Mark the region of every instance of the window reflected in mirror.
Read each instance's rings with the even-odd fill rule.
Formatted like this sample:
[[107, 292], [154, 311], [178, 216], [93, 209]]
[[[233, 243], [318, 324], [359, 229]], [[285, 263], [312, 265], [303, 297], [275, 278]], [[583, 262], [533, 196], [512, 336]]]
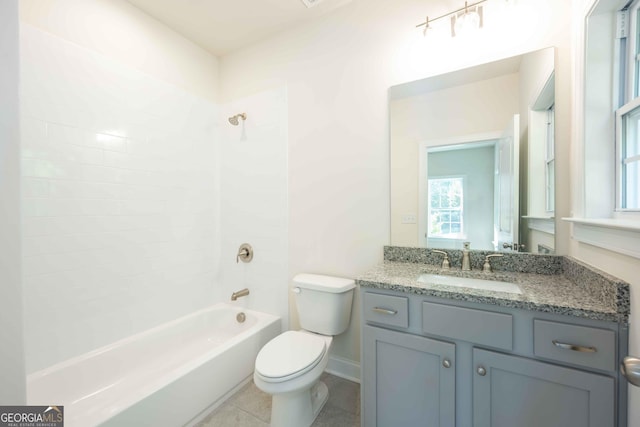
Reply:
[[473, 249], [504, 251], [523, 250], [530, 252], [553, 253], [555, 246], [555, 106], [554, 48], [537, 51], [392, 87], [389, 94], [390, 129], [391, 209], [391, 245], [401, 246], [461, 249], [463, 241], [470, 241]]

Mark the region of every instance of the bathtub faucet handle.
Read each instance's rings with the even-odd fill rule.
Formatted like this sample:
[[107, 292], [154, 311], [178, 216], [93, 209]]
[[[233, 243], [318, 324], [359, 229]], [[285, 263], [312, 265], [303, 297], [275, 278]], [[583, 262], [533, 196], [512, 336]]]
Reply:
[[236, 260], [237, 264], [241, 259], [244, 263], [247, 263], [251, 261], [253, 257], [253, 250], [251, 246], [247, 243], [243, 243], [239, 248], [236, 258]]
[[236, 301], [238, 298], [243, 297], [249, 295], [249, 289], [245, 288], [241, 290], [236, 292], [233, 292], [231, 298], [232, 301]]

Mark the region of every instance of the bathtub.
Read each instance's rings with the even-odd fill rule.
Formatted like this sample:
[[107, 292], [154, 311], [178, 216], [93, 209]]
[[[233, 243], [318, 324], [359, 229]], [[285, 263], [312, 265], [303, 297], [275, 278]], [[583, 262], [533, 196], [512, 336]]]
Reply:
[[[27, 378], [27, 404], [32, 405], [64, 405], [65, 427], [110, 426], [134, 426], [147, 425], [176, 427], [191, 423], [219, 404], [252, 375], [256, 356], [263, 345], [281, 332], [280, 317], [244, 309], [227, 304], [218, 304], [31, 374]], [[235, 318], [240, 311], [246, 314], [246, 320], [240, 324]]]

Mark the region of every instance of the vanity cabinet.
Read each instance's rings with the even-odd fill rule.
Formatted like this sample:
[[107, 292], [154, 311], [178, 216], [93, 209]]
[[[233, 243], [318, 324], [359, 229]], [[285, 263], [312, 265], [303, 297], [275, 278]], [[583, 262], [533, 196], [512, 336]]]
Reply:
[[625, 351], [626, 330], [617, 323], [505, 307], [501, 306], [375, 289], [363, 291], [362, 320], [362, 425], [366, 427], [406, 426], [455, 427], [626, 427], [626, 383], [621, 383], [616, 362]]
[[364, 390], [364, 411], [363, 418], [367, 420], [367, 425], [395, 427], [400, 426], [430, 426], [455, 427], [455, 345], [451, 343], [365, 325], [363, 329], [364, 344], [363, 353], [365, 358], [363, 374], [363, 381], [367, 386]]
[[615, 419], [614, 401], [615, 391], [614, 379], [606, 376], [558, 366], [529, 359], [480, 349], [473, 349], [473, 365], [475, 370], [473, 380], [473, 427], [555, 427], [612, 426]]

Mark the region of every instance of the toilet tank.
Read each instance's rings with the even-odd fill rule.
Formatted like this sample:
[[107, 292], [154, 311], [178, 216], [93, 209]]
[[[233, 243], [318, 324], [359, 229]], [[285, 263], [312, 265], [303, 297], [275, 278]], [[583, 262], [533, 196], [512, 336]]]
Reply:
[[329, 276], [313, 274], [297, 274], [293, 280], [293, 290], [301, 328], [305, 330], [325, 335], [337, 335], [343, 333], [348, 327], [350, 321], [355, 284], [354, 280]]

